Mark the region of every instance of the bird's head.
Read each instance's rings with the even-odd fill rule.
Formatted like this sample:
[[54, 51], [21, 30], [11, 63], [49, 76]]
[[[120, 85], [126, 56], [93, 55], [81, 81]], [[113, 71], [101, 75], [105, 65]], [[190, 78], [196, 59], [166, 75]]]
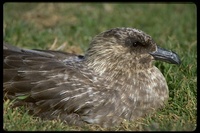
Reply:
[[166, 50], [159, 47], [156, 44], [151, 37], [142, 31], [136, 29], [130, 28], [116, 28], [109, 30], [99, 34], [92, 40], [89, 48], [87, 51], [85, 58], [88, 63], [88, 65], [95, 69], [98, 72], [102, 74], [103, 73], [110, 71], [119, 71], [117, 72], [124, 71], [133, 71], [141, 69], [146, 69], [150, 67], [152, 67], [152, 62], [155, 58], [156, 59], [164, 61], [175, 64], [180, 64], [180, 60], [177, 54], [171, 51]]

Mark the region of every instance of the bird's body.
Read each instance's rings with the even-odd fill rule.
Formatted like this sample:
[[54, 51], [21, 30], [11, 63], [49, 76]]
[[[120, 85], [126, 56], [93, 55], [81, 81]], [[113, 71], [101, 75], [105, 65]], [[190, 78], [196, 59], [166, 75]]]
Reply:
[[[56, 119], [58, 118], [70, 124], [81, 125], [84, 123], [95, 123], [107, 127], [119, 124], [123, 119], [132, 120], [144, 115], [154, 109], [160, 108], [168, 98], [168, 87], [165, 79], [159, 69], [152, 65], [152, 61], [155, 57], [159, 58], [160, 55], [157, 54], [158, 48], [150, 36], [141, 31], [130, 28], [116, 28], [97, 35], [92, 41], [89, 48], [84, 56], [55, 51], [41, 50], [29, 50], [21, 49], [5, 44], [4, 47], [4, 93], [6, 98], [13, 99], [22, 96], [26, 97], [22, 100], [18, 99], [15, 104], [19, 106], [26, 105], [32, 114], [47, 119]], [[167, 51], [169, 52], [164, 54], [169, 57], [169, 61], [173, 63], [181, 63], [178, 57], [175, 53]]]

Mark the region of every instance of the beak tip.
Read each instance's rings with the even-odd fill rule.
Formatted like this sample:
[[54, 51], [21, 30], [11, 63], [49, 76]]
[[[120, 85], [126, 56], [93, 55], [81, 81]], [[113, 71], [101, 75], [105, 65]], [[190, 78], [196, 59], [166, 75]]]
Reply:
[[177, 63], [174, 64], [180, 65], [182, 61], [181, 60], [178, 55], [178, 54], [172, 51], [172, 55], [173, 59], [171, 59]]

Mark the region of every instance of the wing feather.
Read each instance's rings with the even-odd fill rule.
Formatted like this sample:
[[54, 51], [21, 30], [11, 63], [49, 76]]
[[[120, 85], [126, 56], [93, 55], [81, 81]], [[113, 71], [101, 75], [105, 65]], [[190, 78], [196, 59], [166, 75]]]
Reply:
[[[78, 59], [78, 56], [61, 52], [47, 51], [21, 50], [22, 49], [12, 50], [15, 48], [11, 49], [4, 49], [4, 90], [10, 97], [14, 98], [16, 96], [25, 95], [29, 96], [27, 98], [22, 100], [21, 103], [26, 102], [30, 106], [29, 108], [34, 114], [45, 117], [54, 117], [59, 115], [63, 115], [64, 119], [69, 120], [77, 115], [81, 114], [85, 116], [87, 115], [91, 115], [92, 110], [104, 102], [108, 101], [109, 96], [103, 96], [103, 93], [104, 88], [98, 88], [97, 86], [103, 86], [103, 84], [94, 86], [92, 78], [90, 74], [92, 72], [89, 70], [84, 70], [84, 73], [82, 73], [82, 66], [78, 67], [74, 64], [84, 58]], [[73, 64], [73, 60], [76, 62]], [[101, 89], [101, 93], [99, 90], [97, 89]], [[97, 112], [99, 110], [94, 110]], [[102, 95], [99, 95], [100, 92]], [[20, 103], [20, 99], [18, 102]], [[70, 61], [70, 63], [67, 62]]]

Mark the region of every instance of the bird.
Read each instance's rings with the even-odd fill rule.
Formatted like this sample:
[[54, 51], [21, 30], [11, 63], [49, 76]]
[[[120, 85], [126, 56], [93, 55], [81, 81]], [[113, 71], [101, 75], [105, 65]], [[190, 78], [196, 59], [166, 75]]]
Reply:
[[163, 108], [169, 97], [169, 92], [167, 83], [165, 78], [159, 69], [152, 63], [156, 60], [160, 60], [167, 63], [179, 65], [182, 61], [176, 52], [159, 47], [151, 36], [141, 30], [129, 27], [117, 27], [103, 32], [95, 36], [91, 41], [84, 55], [64, 52], [60, 51], [32, 49], [24, 49], [5, 43], [3, 49], [3, 85], [4, 99], [16, 100], [13, 104], [17, 107], [20, 106], [26, 106], [30, 114], [40, 118], [50, 120], [59, 119], [67, 124], [81, 126], [85, 124], [97, 124], [103, 127], [110, 127], [118, 125], [124, 120], [131, 121], [136, 121], [138, 118], [143, 117], [154, 110]]

